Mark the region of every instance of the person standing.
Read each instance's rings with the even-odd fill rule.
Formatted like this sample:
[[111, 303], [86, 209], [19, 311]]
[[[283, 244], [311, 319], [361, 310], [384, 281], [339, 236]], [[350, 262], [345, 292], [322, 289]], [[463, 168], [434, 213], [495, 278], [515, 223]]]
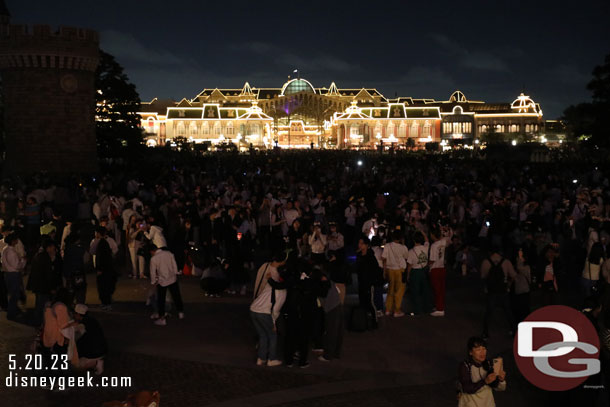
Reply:
[[7, 290], [8, 297], [7, 312], [7, 319], [14, 320], [23, 312], [18, 308], [18, 302], [22, 293], [22, 274], [26, 264], [26, 258], [20, 256], [15, 248], [19, 240], [15, 233], [11, 233], [4, 239], [6, 246], [2, 252], [2, 269]]
[[126, 239], [132, 266], [131, 275], [134, 279], [140, 278], [141, 279], [145, 279], [145, 259], [141, 252], [144, 250], [144, 222], [137, 218], [137, 214], [133, 214], [129, 219], [126, 232]]
[[431, 235], [433, 242], [430, 248], [430, 279], [434, 294], [435, 311], [430, 314], [433, 316], [440, 317], [445, 315], [445, 296], [446, 280], [445, 257], [445, 252], [447, 244], [447, 238], [440, 236], [438, 231], [433, 231]]
[[86, 299], [87, 284], [86, 280], [85, 265], [89, 255], [82, 243], [79, 230], [73, 230], [66, 239], [66, 243], [63, 260], [63, 275], [66, 281], [67, 288], [72, 292], [77, 303], [84, 304]]
[[386, 244], [382, 253], [384, 273], [385, 278], [389, 280], [389, 284], [386, 302], [386, 310], [385, 315], [394, 315], [394, 317], [401, 317], [405, 315], [401, 308], [403, 298], [405, 291], [405, 281], [403, 281], [403, 274], [407, 265], [406, 260], [408, 257], [409, 251], [406, 246], [402, 243], [402, 236], [400, 230], [395, 230], [392, 235], [392, 242]]
[[151, 244], [150, 249], [151, 256], [150, 265], [151, 284], [157, 287], [157, 312], [150, 317], [155, 320], [155, 325], [166, 326], [166, 320], [165, 307], [166, 299], [166, 293], [169, 290], [177, 310], [179, 319], [184, 319], [183, 304], [177, 278], [179, 273], [176, 261], [174, 256], [168, 249], [159, 249], [155, 246]]
[[57, 250], [56, 243], [50, 239], [44, 239], [42, 247], [43, 250], [37, 253], [32, 262], [31, 272], [29, 276], [26, 288], [34, 293], [36, 297], [35, 304], [35, 309], [34, 324], [38, 326], [42, 325], [43, 321], [44, 306], [56, 293], [58, 289], [62, 286], [61, 265]]
[[373, 301], [373, 286], [379, 278], [380, 270], [376, 259], [374, 253], [370, 247], [370, 240], [365, 236], [359, 239], [356, 261], [356, 268], [358, 279], [358, 284], [359, 304], [367, 313], [371, 315], [375, 324], [377, 323], [377, 313]]
[[513, 286], [514, 290], [513, 303], [514, 315], [517, 323], [521, 322], [530, 314], [530, 296], [531, 274], [531, 269], [527, 259], [522, 248], [519, 248], [516, 261], [516, 272]]
[[99, 298], [102, 305], [102, 310], [111, 311], [112, 297], [115, 289], [117, 276], [116, 274], [113, 256], [113, 252], [109, 243], [106, 238], [107, 230], [101, 226], [96, 229], [96, 236], [97, 244], [95, 250], [95, 267], [97, 278], [97, 286]]
[[309, 244], [311, 248], [312, 259], [315, 264], [323, 264], [325, 260], [325, 253], [327, 242], [326, 235], [322, 234], [320, 223], [318, 222], [314, 222], [314, 228], [313, 232], [309, 237]]
[[507, 259], [503, 257], [499, 248], [495, 247], [492, 250], [489, 257], [482, 262], [481, 267], [481, 276], [485, 283], [487, 293], [483, 332], [483, 338], [489, 337], [489, 326], [493, 318], [494, 310], [498, 307], [502, 309], [509, 326], [509, 334], [512, 334], [515, 327], [510, 304], [509, 289], [510, 285], [515, 278], [515, 272], [512, 263]]
[[412, 309], [411, 315], [417, 315], [423, 313], [428, 312], [431, 306], [430, 301], [430, 287], [427, 274], [428, 270], [429, 244], [428, 240], [425, 234], [418, 230], [413, 238], [416, 247], [409, 251], [407, 262], [407, 280], [409, 285], [410, 297], [413, 308]]
[[276, 322], [280, 314], [280, 311], [286, 299], [286, 291], [284, 282], [281, 281], [278, 269], [285, 263], [276, 255], [273, 260], [262, 265], [259, 269], [256, 277], [254, 289], [253, 301], [250, 307], [250, 313], [252, 321], [259, 337], [257, 365], [262, 366], [266, 365], [270, 367], [282, 365], [282, 362], [278, 357], [277, 346], [277, 333]]
[[345, 297], [344, 284], [338, 284], [332, 280], [332, 275], [330, 281], [326, 277], [322, 277], [322, 284], [326, 286], [330, 286], [324, 300], [325, 323], [324, 346], [323, 354], [318, 357], [318, 361], [327, 362], [333, 359], [337, 359], [341, 356], [344, 328], [344, 313], [343, 300]]

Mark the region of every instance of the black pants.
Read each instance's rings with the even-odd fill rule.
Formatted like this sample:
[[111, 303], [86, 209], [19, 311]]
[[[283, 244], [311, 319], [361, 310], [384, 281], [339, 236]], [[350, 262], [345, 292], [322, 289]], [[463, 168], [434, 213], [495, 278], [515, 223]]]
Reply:
[[293, 313], [289, 313], [286, 322], [286, 338], [284, 346], [285, 363], [289, 365], [293, 363], [295, 352], [299, 351], [299, 365], [304, 365], [307, 363], [309, 351], [310, 339], [312, 335], [312, 321], [313, 315], [310, 313], [299, 315], [296, 311]]
[[486, 307], [483, 332], [485, 335], [489, 335], [489, 327], [494, 314], [496, 308], [501, 308], [507, 321], [510, 330], [514, 332], [515, 328], [514, 319], [511, 311], [509, 293], [489, 293], [487, 296]]
[[4, 280], [4, 272], [0, 272], [0, 308], [5, 309], [7, 309], [8, 305], [8, 292], [5, 281]]
[[344, 325], [344, 314], [343, 305], [339, 305], [325, 314], [325, 326], [324, 357], [328, 359], [340, 358], [343, 339]]
[[313, 317], [313, 327], [312, 340], [314, 349], [323, 349], [324, 344], [325, 316], [324, 309], [320, 307], [315, 307]]
[[169, 290], [173, 301], [175, 305], [178, 312], [183, 312], [183, 304], [179, 287], [178, 283], [177, 281], [172, 284], [168, 286], [164, 287], [160, 285], [157, 285], [157, 299], [158, 313], [162, 318], [165, 314], [165, 308], [166, 294], [167, 290]]
[[515, 322], [518, 323], [522, 322], [530, 313], [530, 294], [529, 292], [526, 293], [516, 294], [512, 297], [513, 313], [514, 311]]
[[114, 274], [108, 273], [103, 273], [97, 276], [97, 286], [99, 298], [102, 305], [110, 305], [112, 302], [112, 296], [115, 290], [116, 282], [116, 278]]

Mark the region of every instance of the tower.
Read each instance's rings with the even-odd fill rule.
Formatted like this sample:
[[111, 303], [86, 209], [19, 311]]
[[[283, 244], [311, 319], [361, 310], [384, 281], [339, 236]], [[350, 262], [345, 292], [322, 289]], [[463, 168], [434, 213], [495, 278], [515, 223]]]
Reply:
[[52, 173], [81, 173], [93, 172], [97, 170], [95, 128], [95, 72], [99, 57], [99, 41], [97, 31], [70, 27], [60, 27], [56, 32], [46, 25], [27, 26], [10, 24], [10, 15], [3, 0], [0, 0], [0, 71], [3, 93], [6, 153], [4, 172], [8, 174], [30, 173], [41, 171]]

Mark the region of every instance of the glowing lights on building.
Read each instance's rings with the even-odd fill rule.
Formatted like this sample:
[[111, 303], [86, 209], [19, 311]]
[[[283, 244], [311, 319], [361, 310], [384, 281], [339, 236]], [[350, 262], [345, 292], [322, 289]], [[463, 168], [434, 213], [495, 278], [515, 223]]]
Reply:
[[468, 143], [478, 143], [478, 138], [491, 133], [506, 135], [508, 141], [522, 134], [538, 137], [543, 129], [542, 110], [534, 100], [522, 93], [511, 103], [488, 103], [468, 99], [463, 91], [455, 90], [446, 101], [405, 97], [387, 98], [374, 88], [341, 89], [333, 81], [329, 87], [316, 88], [308, 80], [298, 77], [287, 81], [279, 88], [256, 88], [246, 81], [240, 89], [205, 89], [191, 100], [184, 99], [177, 103], [157, 100], [142, 104], [141, 125], [148, 139], [155, 141], [154, 145], [162, 145], [167, 140], [183, 137], [196, 143], [207, 142], [212, 144], [230, 142], [244, 147], [250, 145], [259, 148], [310, 148], [312, 144], [316, 147], [349, 148], [375, 148], [380, 145], [405, 146], [410, 143], [415, 146], [438, 141], [443, 147], [449, 147], [447, 140], [456, 140]]

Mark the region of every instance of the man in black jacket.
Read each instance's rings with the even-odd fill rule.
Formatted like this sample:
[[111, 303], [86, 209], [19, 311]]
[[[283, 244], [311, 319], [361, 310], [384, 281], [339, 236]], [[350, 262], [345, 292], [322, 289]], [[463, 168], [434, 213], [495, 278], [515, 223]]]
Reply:
[[57, 253], [57, 247], [55, 242], [51, 239], [44, 239], [42, 247], [43, 250], [36, 254], [32, 262], [32, 267], [26, 288], [36, 294], [34, 323], [37, 327], [43, 323], [43, 313], [45, 305], [62, 285], [61, 268], [61, 260]]
[[368, 315], [370, 313], [374, 321], [374, 326], [376, 329], [376, 311], [373, 302], [373, 293], [372, 288], [382, 277], [382, 272], [373, 251], [370, 247], [370, 242], [368, 238], [364, 236], [358, 240], [358, 248], [356, 260], [356, 269], [358, 280], [359, 303], [361, 307], [365, 309]]

